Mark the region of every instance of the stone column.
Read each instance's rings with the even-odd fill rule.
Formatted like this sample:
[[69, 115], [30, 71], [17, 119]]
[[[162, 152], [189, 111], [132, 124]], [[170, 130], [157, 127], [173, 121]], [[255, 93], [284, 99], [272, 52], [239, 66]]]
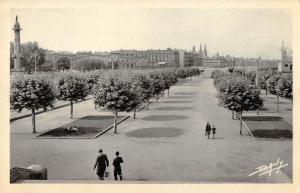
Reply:
[[23, 74], [25, 71], [22, 69], [21, 64], [21, 59], [20, 54], [21, 50], [20, 41], [20, 30], [21, 32], [20, 24], [18, 22], [18, 16], [16, 16], [16, 21], [13, 28], [15, 37], [14, 42], [14, 69], [11, 70], [12, 74]]

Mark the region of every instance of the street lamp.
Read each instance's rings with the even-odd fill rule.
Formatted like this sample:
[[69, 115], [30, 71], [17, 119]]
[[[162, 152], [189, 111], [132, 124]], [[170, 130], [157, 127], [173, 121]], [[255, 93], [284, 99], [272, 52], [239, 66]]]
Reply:
[[39, 60], [40, 59], [40, 55], [36, 52], [35, 51], [32, 55], [31, 53], [31, 58], [35, 59], [34, 60], [34, 73], [36, 76], [37, 63]]

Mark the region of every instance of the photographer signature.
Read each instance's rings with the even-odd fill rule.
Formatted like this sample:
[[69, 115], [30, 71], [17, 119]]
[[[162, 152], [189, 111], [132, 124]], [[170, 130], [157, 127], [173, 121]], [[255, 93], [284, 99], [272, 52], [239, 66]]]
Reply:
[[255, 169], [257, 170], [247, 176], [254, 176], [252, 175], [258, 174], [260, 176], [268, 174], [270, 176], [271, 176], [273, 171], [275, 172], [276, 171], [278, 175], [280, 169], [287, 166], [289, 164], [284, 164], [284, 160], [280, 160], [279, 157], [276, 162], [272, 162], [268, 165], [260, 166]]

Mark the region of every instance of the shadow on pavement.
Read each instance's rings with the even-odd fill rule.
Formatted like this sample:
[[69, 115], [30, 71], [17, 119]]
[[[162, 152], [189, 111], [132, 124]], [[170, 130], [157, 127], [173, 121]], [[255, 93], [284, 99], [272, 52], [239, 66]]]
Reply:
[[181, 129], [173, 127], [152, 127], [148, 128], [143, 128], [134, 130], [126, 133], [126, 137], [146, 138], [151, 138], [170, 137], [176, 137], [181, 135], [184, 133]]
[[226, 139], [223, 137], [214, 137], [216, 138], [211, 138], [212, 140], [217, 139]]
[[179, 93], [174, 93], [172, 94], [179, 95], [195, 95], [197, 93], [193, 92], [181, 92]]
[[179, 111], [192, 110], [195, 108], [191, 107], [179, 107], [168, 106], [164, 107], [159, 107], [152, 110], [167, 111]]
[[190, 99], [194, 97], [191, 96], [170, 96], [166, 98], [175, 98], [186, 99]]
[[149, 116], [142, 118], [142, 120], [151, 121], [174, 121], [186, 119], [188, 118], [187, 116], [175, 115], [151, 115], [153, 116]]
[[162, 101], [164, 102], [160, 102], [162, 103], [173, 104], [171, 103], [175, 104], [186, 103], [192, 103], [192, 101]]

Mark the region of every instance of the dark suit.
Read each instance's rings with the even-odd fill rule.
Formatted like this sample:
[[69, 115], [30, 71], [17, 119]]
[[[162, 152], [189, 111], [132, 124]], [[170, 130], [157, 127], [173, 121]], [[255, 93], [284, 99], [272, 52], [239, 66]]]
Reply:
[[207, 123], [206, 128], [205, 132], [207, 136], [208, 134], [208, 139], [211, 131], [211, 127], [210, 124], [208, 124]]
[[100, 180], [103, 180], [104, 178], [104, 173], [106, 169], [106, 167], [110, 166], [109, 165], [109, 161], [106, 155], [107, 154], [101, 154], [97, 156], [96, 162], [94, 168], [97, 167], [97, 174]]
[[121, 163], [123, 163], [123, 161], [122, 157], [117, 156], [114, 160], [113, 162], [114, 170], [114, 176], [116, 181], [117, 179], [117, 175], [121, 176], [120, 177], [120, 180], [122, 180], [122, 174], [121, 167]]

